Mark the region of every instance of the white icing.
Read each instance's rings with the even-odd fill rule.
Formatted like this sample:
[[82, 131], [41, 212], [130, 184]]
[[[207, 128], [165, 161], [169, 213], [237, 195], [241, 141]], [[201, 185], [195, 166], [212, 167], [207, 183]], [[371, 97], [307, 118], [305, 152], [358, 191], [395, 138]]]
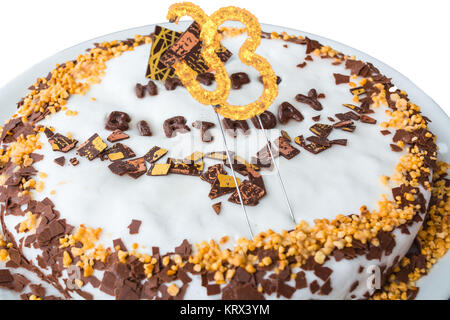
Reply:
[[[127, 176], [115, 176], [107, 167], [110, 161], [90, 160], [77, 156], [81, 163], [73, 168], [67, 160], [76, 155], [74, 150], [67, 154], [54, 153], [42, 134], [44, 160], [35, 165], [36, 169], [48, 174], [43, 192], [35, 195], [39, 199], [49, 196], [69, 224], [103, 228], [101, 242], [110, 247], [113, 239], [122, 238], [129, 248], [135, 242], [146, 246], [138, 251], [150, 253], [150, 246], [159, 246], [163, 252], [171, 250], [186, 238], [192, 243], [228, 235], [231, 239], [230, 246], [237, 237], [249, 236], [241, 206], [227, 202], [229, 195], [213, 200], [208, 199], [210, 185], [196, 177], [171, 174], [164, 177], [143, 176], [136, 180]], [[132, 119], [128, 133], [131, 138], [121, 142], [132, 148], [139, 157], [155, 145], [168, 149], [169, 154], [158, 162], [165, 162], [167, 157], [184, 158], [194, 151], [210, 152], [224, 150], [221, 134], [217, 125], [216, 116], [209, 106], [199, 105], [182, 87], [168, 92], [161, 83], [157, 83], [159, 92], [157, 96], [137, 99], [134, 90], [135, 83], [147, 83], [145, 72], [150, 46], [145, 45], [108, 62], [106, 73], [100, 84], [94, 85], [85, 96], [74, 95], [69, 99], [67, 107], [78, 112], [77, 117], [68, 117], [62, 111], [41, 122], [52, 127], [62, 134], [69, 132], [81, 143], [97, 132], [105, 141], [110, 132], [104, 129], [105, 120], [110, 111], [126, 111]], [[302, 219], [311, 223], [318, 218], [332, 219], [338, 214], [358, 213], [361, 205], [367, 205], [370, 210], [375, 209], [383, 193], [390, 195], [390, 190], [379, 182], [380, 175], [392, 175], [402, 153], [390, 152], [389, 144], [392, 137], [379, 134], [380, 126], [358, 122], [354, 134], [334, 129], [329, 139], [347, 138], [347, 147], [336, 146], [318, 155], [314, 155], [294, 144], [302, 153], [290, 161], [280, 157], [278, 163], [297, 222]], [[305, 58], [305, 46], [290, 44], [284, 49], [285, 42], [274, 40], [263, 40], [257, 52], [269, 60], [282, 81], [279, 87], [279, 96], [269, 110], [276, 114], [278, 106], [282, 101], [288, 101], [301, 111], [305, 118], [303, 122], [290, 121], [287, 125], [279, 125], [269, 133], [272, 141], [279, 136], [279, 129], [285, 129], [292, 137], [302, 134], [306, 137], [313, 134], [307, 129], [314, 123], [310, 117], [321, 114], [320, 123], [329, 123], [327, 116], [349, 111], [341, 104], [352, 103], [348, 85], [335, 85], [333, 73], [349, 74], [343, 66], [331, 66], [330, 60], [316, 58], [303, 69], [295, 67]], [[275, 172], [263, 171], [267, 194], [256, 207], [246, 207], [253, 231], [292, 229], [293, 225]], [[362, 257], [337, 263], [333, 259], [327, 263], [334, 271], [332, 277], [333, 292], [328, 298], [348, 298], [348, 288], [358, 276], [362, 279], [368, 275], [356, 275], [359, 265], [374, 264]], [[256, 70], [243, 65], [235, 54], [226, 65], [229, 73], [244, 71], [250, 75], [251, 83], [230, 94], [230, 103], [243, 104], [258, 98], [262, 89]], [[238, 139], [227, 138], [228, 145], [248, 160], [266, 144], [264, 135], [248, 121], [252, 132], [247, 136], [239, 135]], [[171, 140], [165, 137], [162, 127], [163, 120], [178, 115], [184, 116], [192, 131], [188, 134], [180, 134]], [[296, 102], [294, 98], [297, 93], [306, 94], [312, 87], [327, 97], [320, 100], [324, 108], [319, 113], [307, 105]], [[199, 131], [190, 126], [196, 120], [216, 122], [216, 127], [210, 131], [214, 137], [213, 143], [201, 143]], [[397, 233], [397, 246], [391, 256], [383, 259], [383, 263], [391, 263], [394, 256], [404, 254], [409, 247], [415, 233], [408, 236]], [[198, 279], [193, 280], [185, 298], [208, 298]], [[147, 120], [153, 132], [153, 137], [140, 137], [135, 124], [141, 120]], [[223, 40], [225, 46], [236, 53], [245, 36]], [[133, 218], [143, 221], [138, 235], [130, 235], [127, 227]], [[386, 119], [384, 106], [371, 115], [380, 122]], [[222, 213], [217, 217], [210, 205], [222, 200]], [[309, 288], [295, 292], [295, 298], [311, 298]], [[66, 165], [62, 167], [55, 164], [53, 159], [62, 155], [66, 156]], [[8, 216], [6, 221], [10, 229], [19, 222], [20, 218]], [[111, 298], [100, 291], [87, 288], [97, 298]], [[37, 250], [24, 248], [27, 257], [34, 257]], [[359, 296], [367, 290], [362, 286], [354, 292]], [[205, 167], [219, 162], [206, 160]], [[308, 273], [308, 284], [314, 276]]]

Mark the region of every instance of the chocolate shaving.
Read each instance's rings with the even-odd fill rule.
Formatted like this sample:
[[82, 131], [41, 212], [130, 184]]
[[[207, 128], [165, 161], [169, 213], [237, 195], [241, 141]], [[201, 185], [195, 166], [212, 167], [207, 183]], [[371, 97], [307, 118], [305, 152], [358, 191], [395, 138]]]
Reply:
[[138, 234], [139, 232], [140, 227], [142, 223], [142, 221], [133, 219], [129, 226], [127, 228], [129, 229], [129, 233], [132, 234]]
[[118, 129], [116, 130], [114, 130], [107, 138], [108, 141], [113, 143], [114, 142], [120, 141], [126, 139], [130, 138], [128, 137], [130, 136]]

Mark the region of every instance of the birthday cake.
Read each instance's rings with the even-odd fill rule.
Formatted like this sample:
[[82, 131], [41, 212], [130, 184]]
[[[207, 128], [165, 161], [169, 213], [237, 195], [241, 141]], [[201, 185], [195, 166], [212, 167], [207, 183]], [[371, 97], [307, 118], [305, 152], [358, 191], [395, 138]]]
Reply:
[[[0, 298], [49, 299], [413, 299], [419, 289], [413, 284], [449, 248], [447, 164], [438, 161], [434, 134], [427, 129], [429, 120], [399, 87], [372, 65], [299, 34], [294, 36], [263, 30], [257, 52], [268, 61], [275, 72], [278, 94], [264, 113], [247, 119], [231, 119], [220, 115], [220, 106], [205, 106], [193, 98], [171, 64], [178, 59], [180, 43], [202, 29], [196, 23], [158, 26], [148, 35], [98, 44], [75, 59], [57, 66], [45, 77], [37, 79], [17, 106], [18, 110], [1, 129], [0, 178], [1, 222], [0, 249]], [[246, 29], [220, 27], [221, 46], [215, 52], [230, 76], [229, 103], [244, 105], [256, 100], [264, 89], [264, 81], [257, 69], [242, 63], [237, 54], [247, 36]], [[183, 56], [184, 63], [197, 73], [196, 80], [208, 91], [218, 87], [214, 74], [201, 54], [201, 47], [190, 46]]]

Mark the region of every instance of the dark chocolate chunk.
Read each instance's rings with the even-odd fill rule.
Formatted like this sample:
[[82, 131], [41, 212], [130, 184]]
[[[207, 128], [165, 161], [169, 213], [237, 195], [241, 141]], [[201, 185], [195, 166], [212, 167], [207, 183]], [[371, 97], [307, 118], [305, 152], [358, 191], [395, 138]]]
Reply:
[[340, 121], [334, 124], [333, 125], [334, 128], [343, 128], [352, 126], [355, 123], [351, 120], [343, 120], [345, 121]]
[[177, 78], [170, 78], [164, 81], [166, 82], [164, 83], [166, 90], [171, 91], [175, 90], [178, 86], [183, 86], [182, 81]]
[[131, 148], [121, 143], [117, 143], [112, 146], [112, 147], [108, 149], [103, 152], [102, 156], [104, 155], [108, 157], [108, 159], [112, 161], [123, 160], [135, 157], [136, 155]]
[[333, 126], [325, 124], [319, 123], [317, 123], [315, 124], [309, 128], [310, 131], [316, 135], [321, 138], [327, 138], [328, 136], [331, 132], [333, 128]]
[[381, 134], [385, 136], [390, 134], [392, 133], [388, 130], [381, 130], [381, 132], [380, 130]]
[[231, 88], [235, 90], [240, 89], [244, 85], [250, 83], [250, 80], [247, 74], [243, 72], [237, 72], [239, 73], [235, 73], [231, 74], [230, 78], [231, 82]]
[[[271, 129], [275, 128], [276, 124], [276, 119], [275, 115], [271, 112], [267, 110], [260, 114], [259, 117], [260, 119], [264, 129]], [[257, 116], [252, 118], [251, 119], [251, 120], [253, 124], [257, 129], [261, 129], [261, 126]]]
[[133, 166], [133, 170], [127, 172], [127, 174], [135, 179], [139, 178], [141, 176], [147, 172], [147, 169], [144, 158], [142, 157], [131, 160], [127, 160], [126, 162], [131, 165]]
[[334, 139], [336, 140], [332, 140], [329, 142], [333, 145], [337, 145], [346, 146], [347, 144], [347, 139]]
[[330, 147], [331, 146], [331, 142], [328, 139], [319, 137], [317, 136], [309, 136], [311, 137], [307, 137], [306, 140], [316, 144], [317, 145], [326, 147]]
[[311, 142], [310, 144], [306, 144], [304, 137], [301, 135], [294, 139], [295, 144], [296, 143], [302, 147], [306, 150], [314, 154], [317, 154], [330, 148], [325, 146], [316, 144], [317, 143]]
[[142, 120], [138, 122], [137, 125], [138, 130], [141, 136], [152, 136], [152, 133], [150, 127], [146, 121], [144, 120]]
[[47, 139], [53, 136], [54, 134], [54, 133], [50, 128], [46, 127], [44, 129], [44, 133], [47, 138]]
[[213, 184], [212, 183], [211, 189], [209, 195], [208, 195], [210, 199], [215, 199], [221, 196], [234, 192], [237, 189], [234, 187], [222, 187], [221, 188], [219, 179], [217, 178]]
[[319, 121], [321, 116], [319, 115], [312, 117], [312, 120], [316, 122]]
[[350, 104], [344, 104], [342, 105], [360, 114], [361, 112], [362, 114], [362, 109], [360, 107]]
[[366, 115], [361, 115], [360, 120], [362, 121], [360, 122], [371, 124], [376, 124], [377, 122], [377, 120]]
[[181, 133], [185, 133], [190, 131], [190, 129], [186, 124], [186, 119], [182, 116], [175, 116], [164, 121], [163, 126], [164, 132], [166, 136], [166, 137], [171, 138], [175, 136], [177, 132]]
[[106, 144], [97, 133], [90, 137], [90, 138], [77, 148], [77, 153], [81, 156], [87, 157], [86, 158], [90, 161], [94, 159], [107, 148]]
[[288, 102], [282, 102], [278, 108], [278, 120], [279, 120], [281, 124], [287, 124], [290, 119], [294, 119], [296, 121], [300, 122], [304, 120], [304, 118], [300, 111], [297, 110], [293, 105]]
[[216, 180], [219, 174], [226, 174], [226, 172], [223, 168], [223, 165], [221, 164], [218, 164], [208, 167], [207, 171], [203, 173], [200, 177], [203, 180], [211, 184], [212, 185]]
[[296, 156], [301, 152], [297, 149], [291, 145], [287, 139], [283, 137], [280, 137], [274, 141], [276, 146], [278, 147], [278, 150], [280, 154], [281, 155], [285, 158], [289, 160]]
[[208, 86], [213, 85], [211, 84], [215, 81], [215, 77], [213, 73], [209, 72], [205, 72], [205, 73], [198, 74], [196, 78], [201, 84]]
[[184, 160], [176, 159], [172, 158], [168, 158], [166, 163], [170, 164], [170, 168], [169, 172], [171, 173], [184, 175], [199, 176], [202, 174], [203, 166], [203, 162], [197, 163], [188, 162]]
[[[277, 85], [281, 83], [282, 80], [281, 77], [277, 76], [277, 82], [276, 80], [277, 84]], [[259, 82], [263, 83], [262, 76], [259, 76], [258, 79]]]
[[54, 133], [48, 140], [52, 147], [53, 152], [54, 151], [58, 151], [66, 153], [73, 149], [77, 145], [78, 141], [76, 140], [71, 139], [58, 133]]
[[352, 111], [348, 111], [350, 112], [342, 113], [338, 113], [334, 115], [341, 121], [352, 120], [356, 120], [354, 121], [360, 120], [360, 116], [356, 113]]
[[153, 163], [160, 159], [166, 154], [167, 154], [168, 150], [160, 148], [161, 147], [155, 146], [154, 145], [144, 156], [144, 158], [147, 162], [152, 163]]
[[390, 144], [391, 150], [395, 152], [400, 152], [404, 150], [399, 146], [395, 144]]
[[[242, 199], [244, 205], [254, 206], [258, 204], [259, 200], [264, 196], [265, 192], [263, 189], [247, 180], [244, 180], [239, 187]], [[236, 190], [229, 198], [228, 201], [235, 203], [240, 204], [239, 194]]]
[[308, 37], [305, 37], [306, 47], [306, 54], [307, 54], [311, 53], [317, 49], [321, 49], [322, 46], [318, 41], [309, 39]]
[[129, 128], [129, 123], [131, 119], [127, 113], [118, 111], [114, 111], [109, 114], [109, 115], [106, 122], [105, 129], [113, 131], [118, 129], [122, 131], [128, 130]]

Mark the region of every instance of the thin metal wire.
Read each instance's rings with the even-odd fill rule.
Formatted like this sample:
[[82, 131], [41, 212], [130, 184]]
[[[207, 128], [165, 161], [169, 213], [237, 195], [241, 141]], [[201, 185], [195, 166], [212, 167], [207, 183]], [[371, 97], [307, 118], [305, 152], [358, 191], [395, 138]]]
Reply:
[[259, 115], [258, 114], [257, 118], [261, 127], [261, 129], [264, 133], [267, 143], [270, 155], [275, 167], [278, 177], [279, 181], [281, 185], [288, 208], [293, 222], [296, 226], [296, 221], [293, 212], [287, 193], [280, 173], [279, 169], [272, 151], [271, 143], [270, 143], [266, 130], [263, 125]]
[[233, 178], [235, 183], [241, 206], [243, 210], [245, 217], [249, 230], [252, 239], [254, 237], [253, 233], [245, 206], [244, 206], [242, 197], [238, 184], [235, 172], [233, 166], [233, 162], [230, 155], [226, 140], [225, 132], [221, 123], [220, 118], [218, 113], [216, 112], [218, 122], [221, 130], [224, 143], [225, 149], [230, 166]]

